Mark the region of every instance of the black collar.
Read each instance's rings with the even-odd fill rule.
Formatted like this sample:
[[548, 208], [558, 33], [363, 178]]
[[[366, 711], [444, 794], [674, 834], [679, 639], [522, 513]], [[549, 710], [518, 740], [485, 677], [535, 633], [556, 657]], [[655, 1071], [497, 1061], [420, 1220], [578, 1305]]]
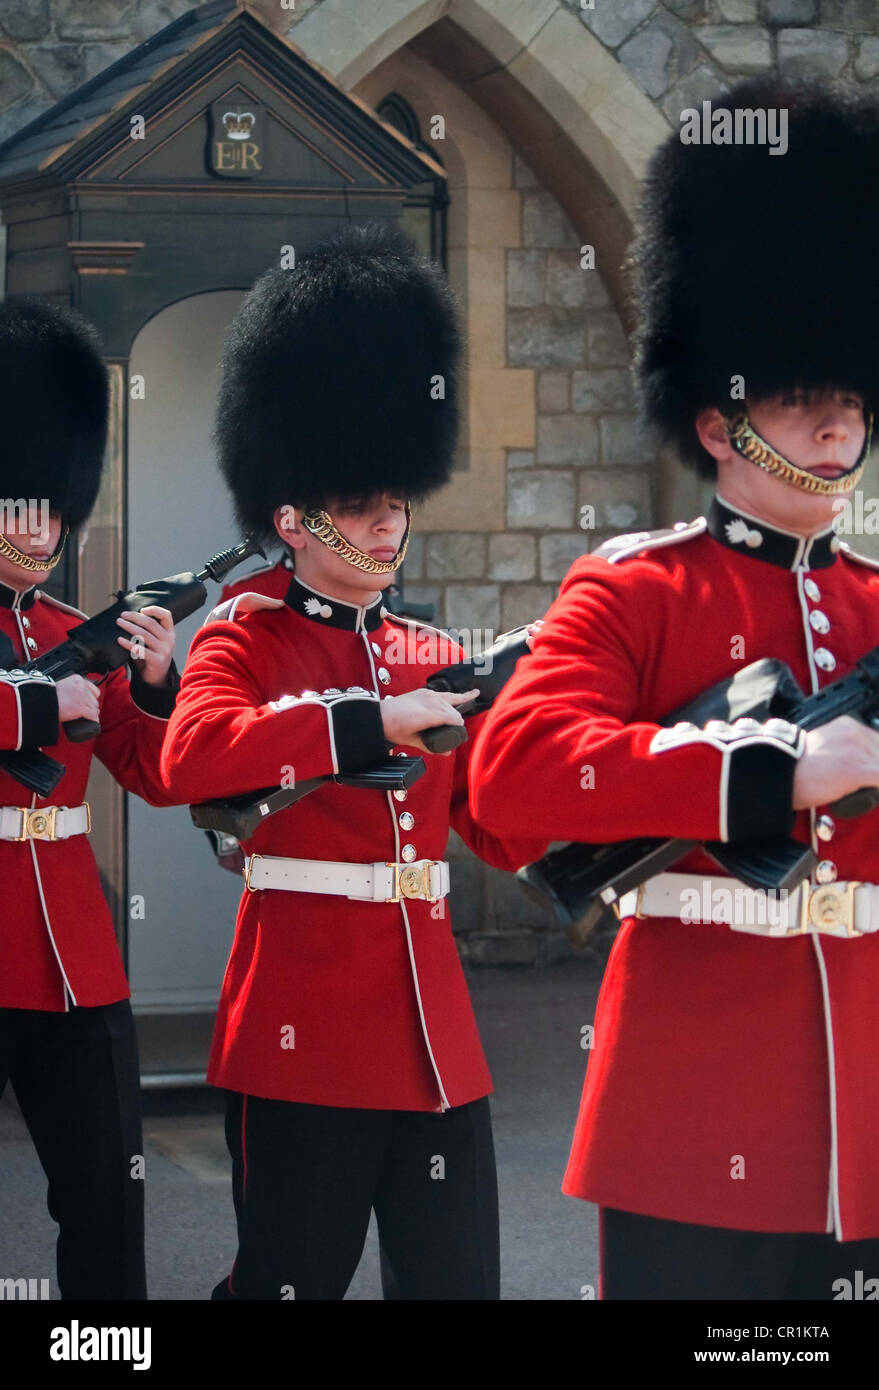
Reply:
[[325, 626], [343, 629], [352, 632], [373, 631], [381, 625], [384, 595], [380, 594], [371, 604], [363, 606], [354, 605], [312, 589], [294, 575], [285, 597], [285, 603], [295, 612]]
[[0, 583], [0, 607], [24, 611], [32, 607], [36, 599], [36, 586], [32, 587], [23, 592], [19, 592], [4, 584]]
[[788, 570], [826, 568], [835, 562], [840, 546], [840, 541], [832, 526], [810, 537], [803, 537], [773, 526], [725, 503], [719, 496], [714, 496], [708, 513], [707, 528], [713, 539], [726, 547], [748, 556]]

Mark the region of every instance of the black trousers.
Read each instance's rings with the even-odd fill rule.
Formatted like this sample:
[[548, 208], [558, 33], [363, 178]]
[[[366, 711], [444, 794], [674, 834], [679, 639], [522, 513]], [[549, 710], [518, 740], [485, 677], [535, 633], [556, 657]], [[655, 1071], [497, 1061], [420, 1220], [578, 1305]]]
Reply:
[[138, 1057], [134, 1024], [129, 1001], [60, 1013], [0, 1008], [0, 1096], [10, 1080], [48, 1181], [48, 1210], [59, 1226], [56, 1266], [63, 1300], [146, 1299], [144, 1248], [144, 1193]]
[[284, 1300], [336, 1300], [343, 1299], [361, 1257], [371, 1210], [375, 1209], [381, 1248], [382, 1285], [386, 1300], [490, 1300], [499, 1299], [499, 1247], [497, 1185], [488, 1098], [438, 1113], [339, 1108], [263, 1099], [227, 1093], [226, 1137], [233, 1161], [233, 1190], [240, 1245], [232, 1274], [213, 1291], [213, 1299]]
[[862, 1282], [879, 1276], [879, 1239], [838, 1242], [833, 1235], [751, 1232], [658, 1219], [609, 1208], [601, 1208], [602, 1298], [606, 1300], [834, 1300], [841, 1290], [836, 1281], [847, 1279], [857, 1288], [856, 1271], [862, 1271]]

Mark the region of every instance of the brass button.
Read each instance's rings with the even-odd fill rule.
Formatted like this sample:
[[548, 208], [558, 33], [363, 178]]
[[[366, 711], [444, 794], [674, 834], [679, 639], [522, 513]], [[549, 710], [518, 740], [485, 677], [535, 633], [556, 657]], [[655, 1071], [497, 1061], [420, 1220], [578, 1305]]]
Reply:
[[823, 647], [818, 647], [814, 653], [815, 664], [823, 671], [830, 672], [834, 670], [837, 664], [835, 656], [827, 649]]
[[417, 858], [417, 850], [412, 844], [407, 844], [402, 847], [401, 854], [402, 861], [409, 863], [413, 861]]
[[814, 580], [808, 577], [804, 581], [804, 589], [808, 598], [813, 601], [818, 601], [821, 596], [818, 586]]
[[817, 632], [823, 635], [830, 631], [830, 622], [826, 615], [821, 610], [813, 610], [809, 616], [810, 626]]
[[386, 668], [382, 667], [379, 667], [377, 673], [378, 679], [385, 685], [390, 684], [390, 675]]
[[825, 884], [831, 883], [835, 881], [837, 877], [837, 866], [833, 861], [827, 860], [823, 860], [818, 863], [815, 872], [815, 876], [818, 883]]
[[414, 827], [415, 821], [414, 815], [410, 811], [405, 811], [399, 815], [399, 823], [402, 829], [408, 832]]
[[371, 648], [374, 654], [381, 657], [382, 650], [379, 644], [373, 641], [371, 644]]
[[399, 802], [405, 802], [408, 796], [408, 792], [404, 789], [393, 790], [393, 797]]
[[36, 641], [33, 637], [28, 637], [26, 640], [27, 647], [32, 651], [36, 651], [38, 645]]
[[25, 615], [21, 615], [21, 620], [22, 624], [25, 629], [29, 629], [31, 625], [29, 618]]

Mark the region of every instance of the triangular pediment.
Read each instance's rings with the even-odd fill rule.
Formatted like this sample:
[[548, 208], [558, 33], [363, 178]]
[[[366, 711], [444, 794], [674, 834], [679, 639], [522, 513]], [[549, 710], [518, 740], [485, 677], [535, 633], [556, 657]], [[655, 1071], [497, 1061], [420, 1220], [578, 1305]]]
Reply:
[[0, 146], [0, 183], [7, 185], [37, 178], [139, 189], [205, 189], [224, 185], [287, 193], [344, 189], [381, 191], [410, 187], [427, 178], [444, 176], [441, 168], [304, 57], [293, 45], [269, 31], [256, 16], [233, 0], [214, 0], [182, 17]]

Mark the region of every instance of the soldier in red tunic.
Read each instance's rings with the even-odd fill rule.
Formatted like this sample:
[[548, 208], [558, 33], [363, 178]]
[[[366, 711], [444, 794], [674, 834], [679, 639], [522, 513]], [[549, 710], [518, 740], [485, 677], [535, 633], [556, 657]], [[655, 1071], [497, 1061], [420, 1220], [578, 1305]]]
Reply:
[[[879, 389], [879, 283], [874, 245], [879, 195], [879, 109], [874, 99], [764, 79], [717, 99], [726, 111], [783, 111], [789, 123], [789, 151], [774, 159], [764, 143], [687, 145], [673, 135], [652, 160], [636, 248], [637, 361], [649, 416], [686, 461], [719, 481], [707, 517], [662, 533], [631, 535], [575, 562], [533, 648], [490, 712], [473, 753], [472, 802], [479, 821], [499, 836], [527, 829], [558, 841], [613, 842], [641, 836], [734, 842], [786, 833], [812, 845], [820, 861], [814, 875], [783, 902], [757, 900], [699, 849], [621, 903], [622, 924], [602, 985], [582, 1102], [563, 1190], [601, 1207], [603, 1297], [617, 1299], [833, 1298], [857, 1269], [879, 1275], [879, 1081], [874, 1037], [879, 975], [879, 811], [842, 820], [830, 804], [856, 787], [879, 784], [879, 734], [848, 717], [807, 733], [782, 720], [659, 726], [668, 714], [751, 661], [770, 656], [788, 664], [805, 692], [821, 691], [879, 642], [879, 567], [842, 544], [834, 520], [860, 480]], [[831, 895], [835, 920], [814, 906]]]
[[[138, 1064], [128, 985], [88, 836], [92, 818], [84, 798], [93, 754], [103, 762], [124, 788], [155, 804], [168, 804], [157, 767], [166, 723], [174, 702], [173, 626], [169, 612], [154, 606], [119, 618], [119, 641], [133, 657], [131, 683], [122, 666], [98, 686], [78, 674], [59, 681], [21, 671], [22, 665], [59, 645], [84, 616], [36, 587], [60, 560], [66, 536], [87, 521], [98, 491], [106, 437], [108, 384], [95, 334], [78, 315], [34, 301], [9, 302], [0, 309], [0, 417], [4, 423], [0, 484], [0, 750], [44, 750], [67, 768], [48, 800], [32, 794], [0, 768], [0, 874], [4, 886], [0, 929], [0, 1093], [10, 1079], [49, 1182], [48, 1208], [59, 1225], [58, 1280], [63, 1299], [140, 1299], [146, 1297], [143, 1238], [143, 1171]], [[101, 723], [94, 742], [68, 742], [63, 725], [79, 717]]]
[[457, 698], [426, 690], [426, 677], [462, 655], [446, 634], [387, 613], [382, 596], [409, 543], [409, 502], [427, 496], [448, 478], [456, 432], [458, 337], [454, 310], [443, 275], [396, 234], [376, 227], [350, 230], [301, 256], [297, 270], [272, 270], [259, 281], [236, 318], [226, 350], [218, 426], [221, 462], [245, 530], [293, 548], [296, 568], [283, 599], [244, 593], [217, 609], [192, 646], [163, 753], [163, 772], [174, 797], [197, 801], [368, 767], [393, 755], [424, 753], [428, 770], [409, 790], [367, 791], [331, 783], [265, 821], [246, 845], [246, 882], [219, 1009], [207, 1079], [228, 1091], [227, 1126], [240, 1245], [234, 1268], [213, 1297], [244, 1299], [341, 1299], [360, 1258], [371, 1210], [378, 1216], [385, 1296], [408, 1299], [498, 1298], [497, 1194], [488, 1101], [490, 1081], [449, 921], [446, 848], [450, 824], [488, 863], [514, 870], [546, 843], [521, 836], [502, 842], [476, 829], [468, 809], [469, 742], [447, 755], [428, 755], [417, 731], [460, 721]]

